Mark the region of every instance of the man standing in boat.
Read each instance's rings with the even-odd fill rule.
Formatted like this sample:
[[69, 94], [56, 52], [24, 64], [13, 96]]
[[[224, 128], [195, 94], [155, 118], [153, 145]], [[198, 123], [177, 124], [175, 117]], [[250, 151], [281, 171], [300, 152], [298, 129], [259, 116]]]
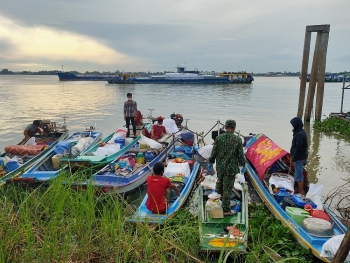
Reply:
[[303, 128], [303, 123], [300, 117], [294, 117], [290, 122], [293, 127], [293, 138], [291, 147], [290, 152], [292, 162], [294, 162], [294, 177], [298, 185], [299, 193], [303, 196], [305, 196], [304, 187], [304, 183], [303, 168], [305, 164], [306, 166], [308, 155], [308, 144], [306, 132]]
[[124, 104], [124, 120], [126, 121], [127, 133], [127, 137], [131, 136], [130, 135], [130, 121], [132, 125], [134, 137], [136, 137], [136, 126], [135, 119], [134, 119], [137, 115], [137, 102], [132, 100], [132, 95], [131, 93], [127, 93], [127, 99], [128, 99]]
[[234, 186], [235, 175], [240, 172], [239, 166], [245, 166], [245, 160], [243, 151], [242, 140], [237, 136], [234, 133], [236, 126], [236, 122], [233, 120], [227, 120], [225, 124], [226, 132], [216, 137], [215, 141], [213, 145], [213, 149], [209, 159], [208, 169], [210, 172], [213, 168], [213, 164], [216, 160], [217, 179], [216, 188], [216, 192], [222, 196], [222, 206], [224, 215], [231, 215], [230, 200], [232, 190], [233, 184]]

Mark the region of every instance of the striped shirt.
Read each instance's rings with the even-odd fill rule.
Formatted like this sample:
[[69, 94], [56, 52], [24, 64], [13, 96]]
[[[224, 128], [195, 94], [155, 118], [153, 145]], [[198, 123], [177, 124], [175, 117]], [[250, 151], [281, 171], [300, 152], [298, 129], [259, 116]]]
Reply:
[[124, 113], [125, 117], [133, 117], [137, 116], [137, 105], [136, 101], [131, 100], [130, 102], [129, 100], [124, 103]]

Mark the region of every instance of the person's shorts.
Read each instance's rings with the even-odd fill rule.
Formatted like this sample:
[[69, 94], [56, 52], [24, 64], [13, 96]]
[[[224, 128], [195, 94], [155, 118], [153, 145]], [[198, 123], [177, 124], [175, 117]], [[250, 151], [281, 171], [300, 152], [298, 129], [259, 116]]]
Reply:
[[301, 160], [299, 161], [295, 161], [294, 164], [294, 170], [295, 168], [294, 175], [295, 181], [300, 182], [302, 182], [304, 180], [303, 175], [303, 168], [306, 163], [306, 161], [305, 160]]

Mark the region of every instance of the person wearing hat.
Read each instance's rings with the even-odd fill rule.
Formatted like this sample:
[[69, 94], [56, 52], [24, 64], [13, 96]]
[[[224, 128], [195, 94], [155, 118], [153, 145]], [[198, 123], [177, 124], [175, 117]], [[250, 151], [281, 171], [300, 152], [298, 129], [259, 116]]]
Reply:
[[234, 185], [235, 175], [240, 172], [239, 166], [245, 166], [245, 159], [243, 151], [242, 140], [236, 135], [234, 133], [236, 126], [236, 122], [233, 120], [227, 120], [225, 124], [226, 132], [216, 137], [213, 145], [213, 149], [209, 159], [208, 169], [211, 170], [213, 169], [213, 164], [216, 159], [217, 180], [216, 187], [216, 192], [222, 196], [222, 204], [224, 215], [231, 215], [230, 199], [233, 185]]
[[160, 116], [158, 116], [157, 119], [157, 123], [152, 126], [151, 131], [151, 139], [157, 141], [162, 138], [165, 134], [167, 134], [165, 127], [163, 125], [163, 121], [164, 117]]
[[124, 104], [124, 120], [126, 121], [127, 133], [127, 137], [131, 136], [130, 135], [130, 129], [129, 127], [131, 122], [133, 129], [134, 137], [136, 137], [136, 127], [135, 118], [137, 115], [137, 102], [132, 100], [132, 95], [131, 93], [127, 93], [127, 99], [128, 99]]

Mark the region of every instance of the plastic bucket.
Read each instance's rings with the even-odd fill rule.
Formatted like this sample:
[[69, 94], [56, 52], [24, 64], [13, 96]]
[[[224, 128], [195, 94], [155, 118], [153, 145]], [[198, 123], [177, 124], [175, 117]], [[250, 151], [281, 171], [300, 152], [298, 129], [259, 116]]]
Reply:
[[16, 170], [19, 166], [18, 162], [16, 161], [8, 161], [8, 162], [4, 164], [4, 167], [7, 172], [10, 172]]

